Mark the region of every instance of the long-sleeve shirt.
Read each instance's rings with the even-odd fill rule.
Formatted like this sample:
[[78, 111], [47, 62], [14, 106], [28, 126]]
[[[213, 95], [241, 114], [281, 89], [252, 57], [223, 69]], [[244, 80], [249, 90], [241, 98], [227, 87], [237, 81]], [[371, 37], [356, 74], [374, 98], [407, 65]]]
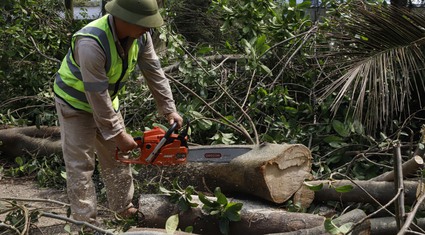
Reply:
[[[111, 28], [114, 36], [116, 45], [119, 53], [122, 58], [127, 58], [127, 51], [133, 40], [137, 40], [140, 46], [138, 58], [138, 65], [152, 94], [156, 104], [159, 114], [165, 115], [176, 111], [176, 109], [168, 79], [165, 76], [160, 64], [160, 62], [153, 45], [151, 35], [147, 33], [146, 42], [142, 42], [142, 37], [138, 39], [129, 38], [123, 47], [118, 39], [114, 27]], [[108, 79], [105, 68], [106, 60], [106, 55], [100, 46], [94, 39], [87, 37], [80, 37], [76, 39], [73, 56], [76, 62], [80, 65], [80, 69], [84, 83], [100, 84], [104, 84]], [[87, 99], [93, 111], [93, 117], [103, 137], [107, 140], [113, 138], [126, 128], [120, 119], [120, 115], [113, 110], [112, 102], [107, 87], [100, 89], [90, 90], [85, 92]], [[114, 25], [113, 17], [109, 16], [110, 25]]]

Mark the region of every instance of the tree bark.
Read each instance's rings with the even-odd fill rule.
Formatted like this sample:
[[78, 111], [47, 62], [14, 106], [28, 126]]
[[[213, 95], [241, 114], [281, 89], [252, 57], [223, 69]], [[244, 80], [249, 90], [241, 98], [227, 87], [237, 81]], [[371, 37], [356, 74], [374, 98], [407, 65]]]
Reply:
[[[423, 158], [418, 155], [415, 156], [404, 163], [402, 164], [402, 168], [403, 176], [406, 177], [415, 173], [419, 170], [423, 168], [424, 163]], [[387, 172], [386, 172], [374, 178], [370, 179], [370, 181], [394, 181], [394, 170], [391, 171]]]
[[[234, 222], [230, 222], [229, 234], [244, 234], [259, 234], [283, 232], [292, 231], [319, 226], [323, 223], [324, 217], [312, 214], [304, 213], [295, 213], [286, 211], [269, 205], [251, 201], [244, 201], [234, 199], [233, 202], [240, 202], [244, 204], [240, 213], [242, 221]], [[198, 203], [197, 207], [183, 213], [179, 211], [177, 205], [169, 202], [167, 196], [150, 194], [148, 195], [141, 195], [139, 202], [139, 209], [144, 215], [144, 226], [158, 228], [163, 228], [167, 219], [172, 215], [179, 214], [179, 229], [183, 230], [188, 226], [193, 226], [194, 232], [205, 235], [212, 234], [220, 234], [218, 222], [216, 218], [202, 212], [201, 208], [202, 204], [196, 196], [193, 196], [192, 202]]]
[[[125, 232], [121, 234], [123, 235], [169, 235], [169, 233], [167, 233], [166, 229], [154, 228], [132, 228], [128, 230]], [[175, 231], [172, 235], [195, 235], [197, 234], [179, 231]]]
[[74, 3], [73, 5], [73, 0], [66, 0], [64, 1], [65, 7], [66, 15], [72, 22], [74, 18], [73, 11], [74, 11], [73, 9]]
[[[378, 235], [395, 235], [399, 232], [396, 221], [394, 217], [382, 217], [380, 218], [374, 218], [370, 219], [371, 227], [371, 233], [369, 234]], [[422, 229], [425, 230], [425, 218], [417, 218], [414, 223]], [[418, 232], [420, 231], [414, 227], [416, 226], [411, 226], [411, 229]]]
[[[314, 191], [310, 190], [306, 185], [302, 185], [300, 189], [296, 192], [294, 194], [292, 199], [294, 204], [295, 205], [300, 206], [300, 207], [305, 209], [309, 208], [311, 204], [314, 200]], [[313, 175], [310, 174], [308, 178], [306, 179], [310, 180], [313, 180]]]
[[30, 126], [26, 127], [20, 127], [5, 129], [0, 130], [0, 150], [3, 157], [12, 161], [15, 157], [29, 155], [33, 156], [36, 155], [44, 156], [48, 156], [55, 153], [61, 153], [60, 131], [59, 127], [47, 127], [45, 126], [38, 128], [35, 126]]
[[[358, 222], [367, 216], [365, 212], [359, 209], [355, 209], [333, 220], [333, 222], [336, 226], [340, 227], [345, 224], [350, 223], [354, 223], [354, 224]], [[307, 235], [332, 234], [327, 232], [323, 224], [316, 227], [289, 232], [281, 233], [274, 233], [268, 235]], [[369, 220], [366, 220], [355, 228], [350, 234], [353, 235], [370, 235], [371, 224]]]
[[189, 162], [178, 166], [150, 167], [146, 167], [155, 171], [150, 173], [148, 169], [141, 169], [142, 174], [134, 177], [137, 179], [144, 180], [157, 176], [161, 173], [162, 178], [171, 178], [177, 175], [182, 182], [181, 186], [193, 185], [197, 190], [206, 191], [211, 191], [218, 186], [225, 193], [233, 193], [251, 195], [276, 203], [283, 203], [293, 196], [293, 194], [299, 190], [303, 184], [304, 180], [310, 177], [311, 165], [311, 154], [308, 148], [302, 145], [296, 144], [264, 144], [262, 145], [246, 145], [251, 146], [252, 150], [235, 158], [228, 163], [213, 163]]
[[[354, 180], [355, 184], [348, 180], [342, 180], [338, 181], [310, 181], [309, 184], [316, 185], [323, 184], [323, 188], [320, 190], [315, 192], [315, 202], [328, 201], [355, 202], [373, 203], [375, 202], [372, 197], [382, 204], [386, 203], [392, 199], [396, 195], [397, 191], [395, 187], [393, 182], [385, 182], [363, 181], [355, 181]], [[406, 181], [404, 183], [405, 202], [410, 205], [416, 201], [416, 196], [419, 189], [417, 188], [421, 186], [420, 182]], [[353, 188], [350, 192], [342, 193], [337, 192], [335, 188], [339, 187], [349, 185], [353, 186]], [[361, 188], [367, 191], [367, 193], [362, 190]], [[368, 192], [370, 196], [367, 194]]]

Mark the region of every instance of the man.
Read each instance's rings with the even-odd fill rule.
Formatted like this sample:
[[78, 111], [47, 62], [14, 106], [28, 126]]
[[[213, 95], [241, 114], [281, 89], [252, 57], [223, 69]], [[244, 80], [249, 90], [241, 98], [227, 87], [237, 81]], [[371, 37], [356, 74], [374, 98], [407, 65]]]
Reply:
[[91, 178], [95, 167], [95, 153], [98, 158], [101, 176], [106, 188], [109, 207], [125, 217], [135, 214], [137, 210], [131, 203], [134, 191], [133, 181], [130, 166], [116, 161], [114, 157], [117, 146], [123, 153], [135, 149], [137, 145], [132, 136], [127, 133], [120, 113], [118, 96], [124, 92], [123, 86], [137, 63], [156, 102], [159, 113], [165, 116], [170, 124], [177, 122], [178, 128], [182, 126], [183, 119], [176, 111], [175, 105], [168, 81], [165, 77], [154, 49], [149, 31], [163, 24], [163, 20], [158, 11], [156, 0], [114, 0], [107, 3], [105, 7], [108, 14], [90, 23], [74, 34], [72, 38], [70, 50], [63, 60], [55, 80], [54, 87], [56, 105], [61, 131], [62, 147], [67, 173], [67, 191], [71, 206], [71, 214], [74, 219], [89, 222], [95, 222], [97, 213], [96, 208], [97, 203], [95, 189]]

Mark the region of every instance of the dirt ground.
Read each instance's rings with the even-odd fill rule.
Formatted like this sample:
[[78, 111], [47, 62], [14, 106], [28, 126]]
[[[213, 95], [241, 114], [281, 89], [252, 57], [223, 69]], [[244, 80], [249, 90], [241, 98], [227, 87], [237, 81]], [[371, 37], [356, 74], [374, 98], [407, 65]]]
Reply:
[[[65, 190], [57, 190], [49, 188], [40, 188], [33, 178], [4, 178], [0, 173], [0, 211], [4, 211], [4, 206], [10, 205], [6, 202], [12, 202], [13, 199], [27, 199], [29, 200], [19, 201], [19, 203], [31, 211], [36, 210], [53, 213], [66, 218], [67, 207], [64, 207], [55, 203], [43, 202], [35, 202], [39, 199], [46, 200], [53, 200], [68, 204], [67, 196]], [[29, 235], [70, 235], [64, 229], [67, 222], [62, 220], [48, 217], [40, 217], [38, 222], [34, 223], [30, 230]], [[133, 227], [123, 234], [142, 235], [151, 234], [160, 235], [167, 235], [164, 229]], [[99, 211], [98, 220], [102, 221], [107, 220], [111, 220], [113, 216], [108, 212]], [[77, 234], [81, 227], [73, 224], [71, 224], [71, 231], [72, 235]], [[187, 235], [188, 233], [177, 231], [176, 230], [175, 235]], [[0, 224], [5, 218], [5, 213], [0, 215]], [[0, 235], [4, 234], [0, 229]]]
[[[46, 212], [54, 213], [58, 215], [66, 217], [67, 207], [64, 207], [55, 203], [36, 202], [37, 199], [46, 199], [58, 201], [65, 203], [68, 203], [66, 192], [63, 190], [58, 190], [47, 188], [42, 188], [38, 187], [34, 179], [30, 178], [1, 178], [0, 174], [0, 208], [10, 205], [6, 201], [12, 201], [12, 199], [30, 199], [23, 201], [17, 201], [30, 210], [38, 210]], [[39, 219], [30, 229], [30, 235], [60, 235], [65, 234], [69, 235], [64, 229], [66, 222], [61, 220], [42, 216]], [[73, 225], [71, 228], [72, 234], [78, 234], [78, 226]], [[5, 214], [0, 215], [0, 221], [4, 221]]]

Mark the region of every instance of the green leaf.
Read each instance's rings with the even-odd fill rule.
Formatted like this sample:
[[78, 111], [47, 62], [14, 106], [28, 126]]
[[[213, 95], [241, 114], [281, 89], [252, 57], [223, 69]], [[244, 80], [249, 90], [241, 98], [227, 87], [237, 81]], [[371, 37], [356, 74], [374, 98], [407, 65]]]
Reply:
[[187, 226], [184, 231], [187, 233], [193, 233], [193, 226]]
[[220, 213], [220, 211], [218, 210], [212, 210], [211, 212], [210, 210], [210, 215], [219, 215]]
[[227, 205], [228, 201], [226, 197], [223, 193], [220, 192], [215, 195], [217, 198], [217, 202], [222, 205]]
[[355, 223], [349, 222], [347, 223], [346, 223], [339, 227], [339, 229], [343, 234], [347, 234], [347, 232], [351, 229], [354, 224]]
[[311, 7], [311, 1], [304, 1], [296, 6], [298, 7], [296, 8], [301, 9], [307, 9]]
[[341, 122], [337, 120], [333, 120], [332, 125], [334, 129], [340, 136], [344, 137], [348, 137], [350, 134], [350, 130], [348, 126]]
[[341, 136], [332, 135], [330, 136], [328, 136], [323, 139], [323, 141], [330, 144], [331, 143], [339, 143], [343, 142], [343, 138], [339, 137]]
[[303, 182], [303, 184], [307, 186], [310, 190], [317, 191], [321, 190], [323, 187], [323, 183], [322, 183], [318, 185], [314, 185], [310, 184], [307, 182]]
[[182, 198], [179, 199], [177, 204], [179, 209], [184, 212], [190, 209], [190, 205], [189, 202], [186, 201]]
[[227, 219], [220, 219], [219, 222], [219, 228], [221, 233], [225, 235], [229, 234], [229, 220]]
[[17, 157], [16, 156], [15, 161], [19, 166], [22, 166], [24, 163], [23, 159], [21, 157]]
[[336, 187], [335, 190], [340, 193], [344, 193], [349, 192], [352, 190], [353, 190], [354, 187], [351, 185], [343, 185], [345, 186]]
[[73, 234], [71, 232], [71, 228], [70, 224], [66, 224], [64, 227], [64, 231], [70, 234]]
[[176, 214], [171, 216], [167, 219], [165, 226], [166, 232], [168, 234], [173, 234], [177, 229], [179, 223], [179, 219], [178, 214]]
[[169, 190], [162, 186], [159, 186], [159, 190], [163, 193], [167, 194], [165, 195], [170, 195], [172, 191]]
[[203, 193], [199, 192], [198, 195], [200, 201], [206, 206], [211, 206], [209, 207], [213, 206], [213, 204]]
[[271, 70], [266, 65], [262, 64], [261, 63], [260, 68], [264, 70], [264, 72], [268, 73], [267, 74], [267, 75], [272, 76], [273, 74]]
[[334, 235], [336, 235], [340, 234], [340, 231], [338, 227], [333, 223], [332, 219], [328, 218], [327, 218], [324, 223], [325, 230], [330, 233]]
[[197, 53], [200, 54], [204, 54], [208, 53], [212, 51], [212, 48], [210, 47], [203, 47], [199, 49], [198, 49]]

